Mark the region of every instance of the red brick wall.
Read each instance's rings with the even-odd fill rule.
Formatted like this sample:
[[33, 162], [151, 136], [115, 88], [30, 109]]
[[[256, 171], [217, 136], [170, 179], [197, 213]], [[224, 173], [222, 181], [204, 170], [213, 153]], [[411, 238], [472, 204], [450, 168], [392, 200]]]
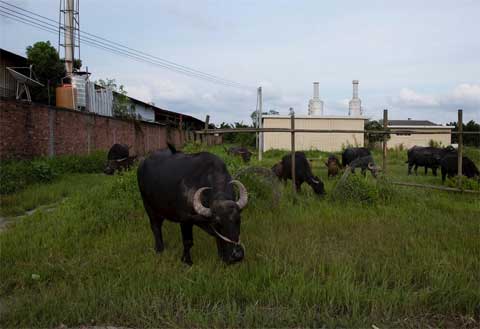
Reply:
[[39, 104], [32, 104], [0, 99], [0, 159], [15, 158], [31, 158], [37, 156], [72, 154], [86, 154], [94, 150], [107, 150], [115, 143], [123, 143], [131, 146], [130, 152], [135, 155], [142, 155], [150, 151], [166, 147], [167, 141], [180, 148], [185, 144], [187, 134], [183, 131], [153, 123], [123, 120], [70, 110], [57, 108]]

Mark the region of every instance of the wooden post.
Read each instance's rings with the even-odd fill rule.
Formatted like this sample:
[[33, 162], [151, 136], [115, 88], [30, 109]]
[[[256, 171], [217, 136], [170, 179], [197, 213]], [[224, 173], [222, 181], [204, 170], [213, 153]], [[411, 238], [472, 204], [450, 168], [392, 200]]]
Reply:
[[290, 107], [291, 117], [291, 163], [292, 163], [291, 167], [292, 173], [291, 171], [292, 181], [293, 193], [296, 194], [295, 173], [295, 131], [294, 133], [295, 125], [295, 118], [292, 107], [291, 109]]
[[[383, 173], [386, 174], [387, 168], [387, 136], [384, 132], [383, 137], [383, 144], [382, 165]], [[383, 129], [385, 132], [388, 128], [388, 110], [386, 109], [384, 109], [383, 114]]]
[[205, 124], [203, 138], [203, 143], [205, 143], [208, 147], [208, 133], [207, 135], [206, 131], [209, 127], [209, 119], [210, 119], [209, 115], [207, 115], [205, 120]]
[[458, 188], [462, 189], [462, 177], [463, 147], [463, 110], [459, 108], [458, 113], [458, 119], [457, 123], [458, 131]]

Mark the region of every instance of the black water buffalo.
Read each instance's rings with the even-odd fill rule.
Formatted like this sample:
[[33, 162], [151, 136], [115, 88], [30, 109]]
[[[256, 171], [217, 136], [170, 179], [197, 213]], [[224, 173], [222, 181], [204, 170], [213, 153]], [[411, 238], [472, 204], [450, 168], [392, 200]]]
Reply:
[[[458, 155], [454, 154], [448, 154], [441, 159], [440, 162], [442, 178], [442, 182], [445, 182], [446, 176], [453, 177], [458, 174]], [[480, 175], [479, 169], [478, 169], [473, 161], [464, 155], [462, 158], [462, 174], [469, 178], [473, 178]]]
[[[191, 266], [190, 250], [193, 245], [193, 225], [198, 226], [216, 239], [219, 256], [228, 264], [240, 261], [244, 258], [244, 249], [240, 242], [241, 211], [248, 204], [247, 189], [238, 181], [233, 180], [228, 171], [225, 164], [219, 157], [207, 152], [188, 154], [177, 152], [170, 144], [168, 149], [155, 152], [140, 164], [137, 174], [138, 183], [145, 209], [148, 215], [155, 240], [155, 250], [160, 253], [164, 250], [164, 246], [162, 234], [162, 223], [166, 219], [180, 224], [184, 250], [181, 260]], [[235, 201], [234, 185], [239, 188], [239, 200]]]
[[426, 176], [429, 167], [431, 169], [434, 176], [437, 176], [437, 169], [440, 165], [440, 160], [448, 154], [456, 154], [456, 150], [452, 147], [443, 148], [431, 147], [426, 147], [414, 146], [407, 151], [408, 160], [405, 162], [408, 163], [408, 175], [412, 174], [411, 173], [412, 167], [414, 167], [415, 175], [417, 175], [417, 167], [424, 167]]
[[335, 155], [331, 154], [325, 163], [326, 166], [328, 171], [328, 178], [336, 176], [339, 172], [341, 168], [341, 165], [339, 160]]
[[108, 175], [113, 175], [116, 170], [125, 170], [131, 167], [134, 161], [135, 161], [135, 157], [129, 157], [129, 149], [128, 145], [124, 144], [114, 144], [110, 149], [107, 155], [107, 161], [105, 166], [104, 173]]
[[367, 168], [371, 173], [373, 177], [376, 177], [379, 170], [379, 169], [375, 164], [372, 156], [371, 155], [367, 155], [356, 159], [349, 164], [352, 173], [354, 173], [356, 168], [360, 168], [362, 173], [365, 177], [366, 173]]
[[371, 151], [364, 147], [358, 147], [356, 148], [348, 148], [343, 151], [342, 156], [342, 165], [345, 167], [355, 160], [355, 159], [370, 155], [371, 155]]
[[235, 156], [240, 156], [245, 163], [247, 163], [250, 161], [252, 154], [253, 153], [246, 148], [244, 147], [230, 147], [230, 148], [226, 150], [227, 154]]
[[[311, 170], [310, 164], [306, 157], [305, 153], [301, 152], [295, 152], [295, 184], [298, 192], [301, 188], [301, 185], [305, 182], [312, 187], [313, 190], [316, 194], [321, 195], [325, 193], [324, 187], [323, 183], [318, 177], [314, 176]], [[289, 179], [292, 179], [292, 167], [291, 154], [283, 157], [281, 162], [272, 167], [272, 171], [282, 180], [285, 182]]]

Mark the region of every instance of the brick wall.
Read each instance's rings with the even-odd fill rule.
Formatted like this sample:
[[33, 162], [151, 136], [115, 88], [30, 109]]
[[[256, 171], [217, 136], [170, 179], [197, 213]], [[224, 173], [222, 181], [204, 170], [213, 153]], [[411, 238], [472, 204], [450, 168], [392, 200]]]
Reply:
[[107, 150], [115, 143], [123, 143], [131, 146], [130, 152], [135, 155], [141, 155], [157, 149], [165, 148], [168, 141], [180, 149], [187, 139], [191, 139], [192, 134], [181, 130], [153, 123], [124, 120], [38, 104], [30, 104], [22, 102], [0, 99], [0, 159], [17, 158], [30, 158], [38, 156], [73, 154], [86, 154], [95, 150]]

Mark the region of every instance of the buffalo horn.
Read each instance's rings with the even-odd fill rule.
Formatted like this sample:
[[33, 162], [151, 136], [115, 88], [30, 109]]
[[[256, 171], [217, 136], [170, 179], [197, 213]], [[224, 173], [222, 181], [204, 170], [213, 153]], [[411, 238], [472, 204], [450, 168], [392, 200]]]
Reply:
[[242, 209], [247, 205], [248, 201], [248, 193], [246, 188], [240, 181], [236, 180], [232, 180], [230, 183], [237, 186], [239, 190], [239, 198], [237, 202], [236, 202], [239, 209]]
[[368, 168], [371, 170], [375, 170], [377, 168], [373, 165], [375, 164], [369, 163], [368, 164]]
[[212, 215], [212, 211], [208, 208], [203, 206], [201, 200], [201, 193], [205, 190], [212, 189], [209, 187], [202, 187], [195, 192], [193, 199], [193, 206], [195, 211], [200, 215], [206, 217], [211, 217]]

